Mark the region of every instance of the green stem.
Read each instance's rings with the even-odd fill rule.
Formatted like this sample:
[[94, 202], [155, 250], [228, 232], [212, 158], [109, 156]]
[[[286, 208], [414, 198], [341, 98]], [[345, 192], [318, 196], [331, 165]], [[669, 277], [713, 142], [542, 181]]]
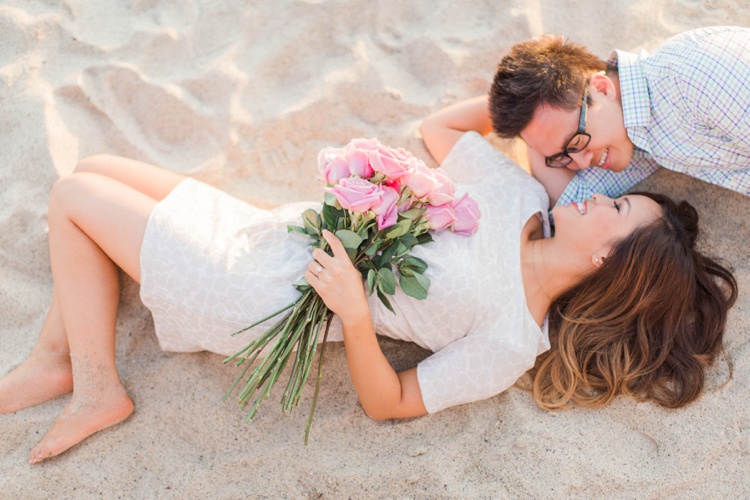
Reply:
[[235, 332], [230, 335], [235, 337], [236, 335], [252, 328], [268, 320], [289, 309], [293, 307], [298, 303], [299, 299], [298, 299], [279, 310], [252, 324]]
[[306, 426], [305, 435], [305, 446], [308, 445], [310, 429], [316, 405], [322, 378], [322, 372], [323, 358], [328, 334], [333, 313], [329, 311], [326, 317], [326, 321], [327, 323], [321, 348], [318, 366], [318, 370], [315, 390], [311, 407]]

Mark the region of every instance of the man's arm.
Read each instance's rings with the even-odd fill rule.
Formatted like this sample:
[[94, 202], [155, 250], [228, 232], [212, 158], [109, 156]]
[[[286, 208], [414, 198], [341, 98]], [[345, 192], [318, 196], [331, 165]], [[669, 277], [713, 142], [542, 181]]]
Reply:
[[488, 96], [485, 95], [459, 102], [435, 112], [424, 119], [420, 128], [425, 145], [430, 153], [438, 163], [441, 163], [461, 136], [468, 131], [475, 131], [484, 136], [493, 130], [489, 113]]

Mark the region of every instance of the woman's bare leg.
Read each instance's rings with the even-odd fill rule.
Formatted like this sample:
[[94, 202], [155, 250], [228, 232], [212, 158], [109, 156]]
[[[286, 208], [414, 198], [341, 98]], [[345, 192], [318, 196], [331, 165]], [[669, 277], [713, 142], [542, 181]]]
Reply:
[[31, 452], [30, 462], [35, 463], [64, 451], [96, 432], [124, 420], [132, 413], [133, 405], [120, 382], [115, 363], [115, 326], [119, 288], [117, 266], [121, 268], [135, 280], [140, 281], [140, 249], [148, 216], [156, 201], [142, 193], [105, 176], [89, 173], [77, 173], [57, 181], [50, 198], [50, 254], [55, 291], [54, 298], [57, 302], [67, 336], [74, 383], [73, 397], [44, 438]]
[[[71, 367], [67, 337], [56, 293], [54, 291], [49, 311], [36, 346], [27, 360], [0, 380], [0, 414], [13, 412], [39, 404], [72, 391], [73, 387]], [[146, 163], [111, 155], [94, 155], [85, 158], [79, 162], [75, 170], [78, 173], [82, 172], [97, 173], [118, 181], [142, 193], [156, 201], [163, 199], [186, 176]]]
[[161, 201], [178, 184], [187, 177], [185, 176], [151, 164], [117, 156], [101, 154], [84, 158], [76, 165], [75, 172], [86, 172], [95, 173], [106, 176], [125, 184], [157, 201]]
[[50, 308], [38, 342], [27, 360], [0, 380], [0, 414], [13, 412], [36, 405], [72, 391], [73, 383], [68, 344], [58, 301], [54, 292]]

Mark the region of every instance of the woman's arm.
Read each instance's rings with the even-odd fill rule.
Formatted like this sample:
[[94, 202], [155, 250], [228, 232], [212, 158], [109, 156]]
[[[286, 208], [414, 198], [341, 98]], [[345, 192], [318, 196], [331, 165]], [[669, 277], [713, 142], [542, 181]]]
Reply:
[[378, 343], [373, 326], [360, 272], [353, 266], [342, 244], [332, 233], [325, 231], [323, 235], [333, 251], [333, 257], [320, 249], [313, 250], [314, 260], [308, 267], [305, 277], [324, 301], [327, 307], [340, 317], [343, 325], [345, 347], [351, 378], [365, 412], [373, 419], [406, 418], [427, 414], [418, 384], [416, 368], [397, 373], [386, 359]]
[[459, 102], [435, 112], [424, 119], [420, 128], [425, 145], [437, 162], [441, 163], [461, 136], [468, 131], [475, 131], [484, 136], [493, 130], [489, 113], [488, 95], [485, 95]]

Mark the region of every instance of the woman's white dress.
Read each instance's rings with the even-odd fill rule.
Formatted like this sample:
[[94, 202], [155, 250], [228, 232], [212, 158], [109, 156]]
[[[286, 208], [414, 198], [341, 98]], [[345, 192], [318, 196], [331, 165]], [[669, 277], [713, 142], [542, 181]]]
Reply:
[[[549, 348], [546, 323], [540, 329], [528, 310], [522, 285], [519, 235], [526, 222], [535, 215], [542, 218], [545, 237], [549, 237], [548, 198], [543, 186], [477, 134], [468, 132], [457, 143], [441, 166], [456, 181], [459, 193], [468, 192], [479, 205], [482, 215], [478, 232], [467, 238], [447, 230], [433, 235], [435, 242], [415, 247], [413, 254], [428, 262], [431, 285], [426, 300], [418, 301], [398, 291], [391, 299], [396, 315], [387, 310], [374, 295], [368, 299], [377, 334], [414, 342], [435, 353], [418, 364], [418, 379], [426, 409], [432, 413], [450, 406], [491, 397], [505, 390], [533, 365], [537, 355]], [[227, 355], [238, 351], [263, 330], [262, 326], [235, 337], [229, 335], [292, 302], [299, 293], [290, 285], [301, 277], [312, 257], [307, 236], [287, 232], [287, 224], [301, 225], [300, 212], [309, 207], [320, 208], [320, 203], [295, 203], [268, 210], [258, 209], [193, 179], [186, 179], [155, 207], [149, 218], [141, 252], [141, 298], [152, 313], [160, 346], [164, 351], [191, 352], [205, 350]], [[341, 324], [334, 320], [329, 339], [342, 340]]]

